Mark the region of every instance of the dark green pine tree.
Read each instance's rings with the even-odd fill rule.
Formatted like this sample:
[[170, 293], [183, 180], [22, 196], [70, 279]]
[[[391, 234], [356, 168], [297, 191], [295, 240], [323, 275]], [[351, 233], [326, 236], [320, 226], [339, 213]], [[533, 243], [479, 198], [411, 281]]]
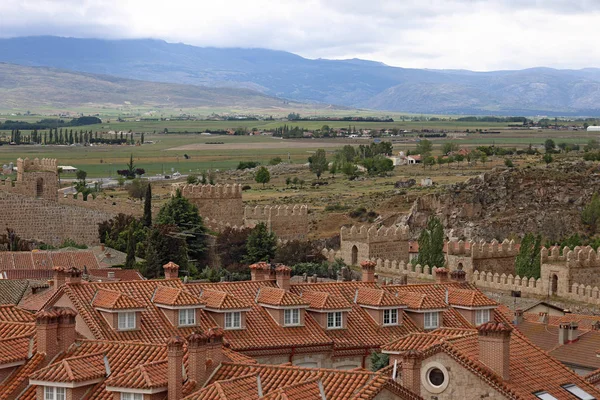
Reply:
[[125, 263], [125, 267], [132, 270], [135, 266], [136, 261], [135, 258], [135, 253], [136, 245], [134, 233], [134, 228], [133, 224], [131, 224], [128, 231], [126, 260]]
[[152, 225], [152, 200], [151, 185], [152, 184], [148, 183], [145, 196], [144, 209], [143, 222], [144, 226], [149, 227]]

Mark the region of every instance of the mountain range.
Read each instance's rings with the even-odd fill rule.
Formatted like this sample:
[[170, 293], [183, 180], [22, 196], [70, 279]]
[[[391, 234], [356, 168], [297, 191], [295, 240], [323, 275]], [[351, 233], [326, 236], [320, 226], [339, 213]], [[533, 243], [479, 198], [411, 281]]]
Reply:
[[[193, 93], [192, 87], [214, 88], [244, 89], [248, 92], [236, 92], [243, 96], [286, 99], [301, 102], [330, 104], [350, 107], [403, 112], [440, 114], [555, 115], [600, 115], [600, 69], [563, 70], [540, 68], [510, 71], [475, 72], [464, 70], [435, 70], [392, 67], [378, 62], [354, 59], [348, 60], [307, 59], [288, 52], [262, 49], [221, 48], [199, 47], [150, 39], [120, 40], [83, 39], [43, 36], [0, 39], [0, 62], [29, 66], [57, 68], [77, 72], [115, 77], [188, 86], [187, 93]], [[147, 83], [148, 87], [140, 90], [161, 90]], [[159, 94], [147, 93], [147, 97]]]

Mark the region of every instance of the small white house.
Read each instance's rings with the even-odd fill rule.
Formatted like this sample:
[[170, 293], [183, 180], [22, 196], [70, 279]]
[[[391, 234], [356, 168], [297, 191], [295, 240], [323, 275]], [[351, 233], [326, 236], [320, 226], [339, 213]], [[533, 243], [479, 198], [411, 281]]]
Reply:
[[588, 126], [587, 131], [590, 132], [600, 132], [600, 126]]
[[407, 161], [407, 164], [417, 164], [421, 163], [421, 155], [410, 155], [406, 157]]
[[426, 186], [424, 187], [432, 186], [433, 184], [432, 179], [429, 177], [421, 179], [421, 186]]

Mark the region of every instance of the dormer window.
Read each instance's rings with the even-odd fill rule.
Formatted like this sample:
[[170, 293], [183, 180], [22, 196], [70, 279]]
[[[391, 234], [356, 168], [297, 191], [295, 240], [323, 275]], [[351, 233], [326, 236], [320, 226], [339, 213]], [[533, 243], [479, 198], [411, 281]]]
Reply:
[[398, 309], [387, 309], [383, 311], [384, 316], [383, 321], [383, 325], [398, 325]]
[[327, 315], [327, 328], [330, 329], [338, 329], [343, 327], [342, 318], [342, 313], [341, 311], [338, 311], [334, 312], [329, 312]]
[[44, 387], [44, 400], [65, 400], [66, 398], [66, 389], [63, 387], [53, 387], [48, 386]]
[[224, 328], [227, 329], [240, 329], [241, 327], [241, 312], [237, 311], [238, 312], [229, 312], [225, 313], [225, 319]]
[[180, 309], [179, 312], [179, 326], [192, 326], [196, 325], [196, 309], [192, 308], [187, 308], [189, 309]]
[[293, 309], [285, 309], [284, 312], [284, 325], [287, 326], [296, 326], [300, 325], [300, 309], [295, 308]]
[[429, 329], [435, 329], [439, 327], [439, 312], [425, 312], [424, 315], [424, 329], [428, 330]]
[[136, 329], [136, 312], [132, 311], [128, 311], [126, 312], [118, 312], [118, 330], [132, 330]]
[[121, 400], [143, 400], [143, 394], [139, 393], [131, 393], [121, 392], [120, 399]]
[[475, 315], [476, 325], [480, 325], [486, 323], [490, 321], [490, 309], [479, 309], [481, 310], [476, 310]]

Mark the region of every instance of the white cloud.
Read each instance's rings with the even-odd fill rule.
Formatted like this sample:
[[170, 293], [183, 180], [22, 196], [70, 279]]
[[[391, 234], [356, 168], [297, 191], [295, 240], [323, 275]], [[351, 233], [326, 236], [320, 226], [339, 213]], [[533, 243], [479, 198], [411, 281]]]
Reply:
[[478, 70], [507, 69], [541, 66], [576, 68], [600, 66], [600, 48], [596, 44], [598, 36], [597, 22], [600, 15], [600, 1], [593, 0], [361, 0], [83, 0], [1, 0], [0, 5], [0, 36], [50, 35], [117, 38], [156, 38], [202, 46], [233, 47], [260, 47], [290, 51], [311, 58], [349, 58], [356, 57], [381, 61], [391, 65], [422, 68], [458, 68]]

